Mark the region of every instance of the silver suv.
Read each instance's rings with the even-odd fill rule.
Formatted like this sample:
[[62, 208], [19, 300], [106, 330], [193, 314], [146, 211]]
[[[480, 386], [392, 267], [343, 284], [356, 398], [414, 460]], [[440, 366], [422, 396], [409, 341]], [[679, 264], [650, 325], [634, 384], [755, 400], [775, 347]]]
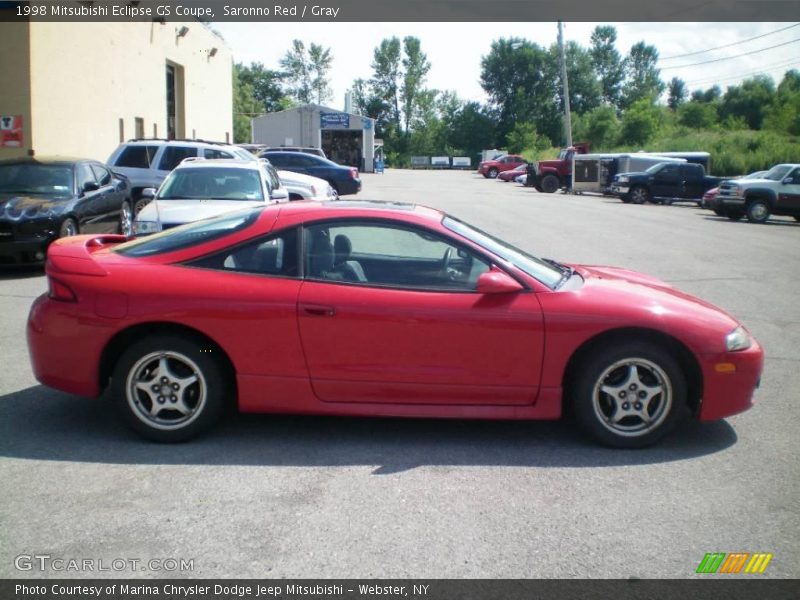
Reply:
[[151, 199], [142, 195], [143, 190], [149, 188], [158, 188], [169, 173], [186, 158], [227, 159], [256, 160], [254, 156], [243, 148], [232, 145], [202, 140], [135, 139], [121, 144], [110, 156], [107, 163], [115, 171], [123, 174], [130, 180], [132, 197], [134, 204], [134, 215], [138, 213]]

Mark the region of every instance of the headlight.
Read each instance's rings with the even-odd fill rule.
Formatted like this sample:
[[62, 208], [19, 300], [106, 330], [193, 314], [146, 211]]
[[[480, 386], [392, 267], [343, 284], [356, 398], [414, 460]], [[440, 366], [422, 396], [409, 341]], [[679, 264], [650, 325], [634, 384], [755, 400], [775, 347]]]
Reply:
[[140, 221], [136, 220], [133, 225], [133, 231], [134, 235], [144, 235], [156, 233], [162, 231], [162, 226], [160, 222], [156, 221]]
[[729, 352], [745, 350], [751, 346], [751, 338], [747, 331], [741, 326], [739, 326], [726, 336], [726, 347]]
[[627, 176], [619, 176], [617, 181], [620, 183], [626, 183], [629, 181], [629, 177]]

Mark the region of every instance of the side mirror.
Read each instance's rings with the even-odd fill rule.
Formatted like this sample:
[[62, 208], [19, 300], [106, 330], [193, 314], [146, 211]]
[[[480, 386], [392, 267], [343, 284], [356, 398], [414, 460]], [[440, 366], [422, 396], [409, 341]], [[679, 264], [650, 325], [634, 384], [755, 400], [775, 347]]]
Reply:
[[285, 187], [281, 187], [273, 190], [270, 195], [270, 199], [276, 202], [289, 202], [289, 194]]
[[795, 183], [793, 177], [789, 176], [790, 177], [786, 177], [782, 180], [782, 184], [786, 185]]
[[143, 198], [154, 199], [157, 192], [156, 188], [144, 188], [141, 192], [141, 197]]
[[83, 186], [82, 191], [85, 193], [89, 192], [96, 191], [100, 188], [99, 184], [95, 181], [91, 181], [89, 182], [85, 182]]
[[477, 292], [484, 294], [496, 294], [515, 293], [524, 289], [522, 285], [506, 273], [499, 270], [493, 269], [480, 275], [477, 281]]

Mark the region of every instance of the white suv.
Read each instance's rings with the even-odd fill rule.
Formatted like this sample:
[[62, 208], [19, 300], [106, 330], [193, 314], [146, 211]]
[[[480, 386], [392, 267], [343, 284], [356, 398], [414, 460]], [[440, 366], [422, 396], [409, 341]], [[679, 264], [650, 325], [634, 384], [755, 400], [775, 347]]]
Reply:
[[154, 233], [180, 225], [239, 209], [272, 203], [289, 201], [289, 193], [282, 185], [273, 167], [265, 161], [253, 160], [187, 158], [168, 175], [157, 192], [152, 188], [145, 189], [145, 198], [149, 199], [154, 196], [153, 201], [144, 206], [136, 217], [133, 228], [134, 235], [140, 236]]
[[142, 193], [145, 188], [158, 188], [170, 172], [185, 159], [190, 157], [210, 159], [232, 159], [253, 160], [253, 156], [243, 148], [231, 145], [200, 140], [137, 139], [122, 143], [110, 156], [107, 163], [113, 170], [126, 176], [130, 181], [135, 215], [149, 202], [149, 198], [143, 198]]

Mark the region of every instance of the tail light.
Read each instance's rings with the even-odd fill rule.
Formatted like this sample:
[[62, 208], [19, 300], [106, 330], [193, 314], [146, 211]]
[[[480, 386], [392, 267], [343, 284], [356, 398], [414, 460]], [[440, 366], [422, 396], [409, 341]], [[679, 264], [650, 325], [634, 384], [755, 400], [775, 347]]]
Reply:
[[66, 284], [49, 276], [48, 281], [48, 297], [54, 300], [66, 302], [77, 302], [77, 297], [71, 288]]

